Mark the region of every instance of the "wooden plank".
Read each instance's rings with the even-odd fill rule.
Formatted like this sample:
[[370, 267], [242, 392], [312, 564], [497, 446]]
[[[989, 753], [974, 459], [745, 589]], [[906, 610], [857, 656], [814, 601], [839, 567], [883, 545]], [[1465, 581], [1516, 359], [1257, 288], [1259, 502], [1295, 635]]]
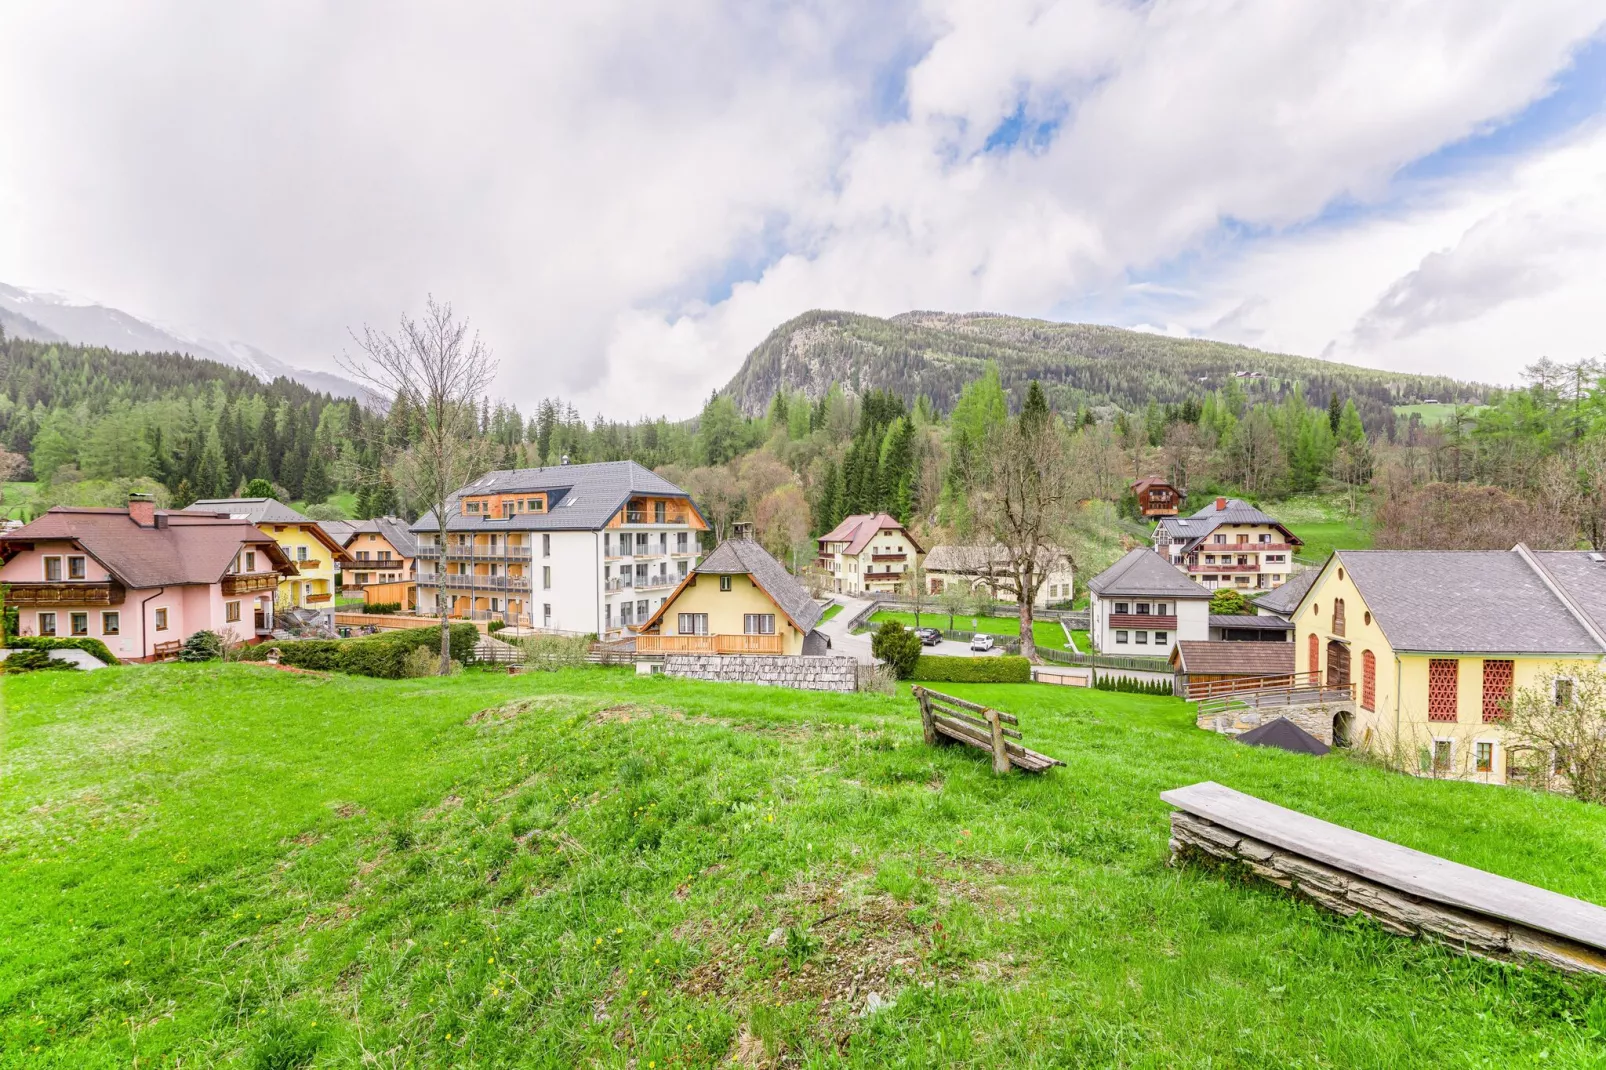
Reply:
[[[984, 717], [989, 708], [957, 697], [938, 692], [932, 691], [922, 688], [928, 694], [936, 700]], [[1018, 720], [1014, 715], [1000, 712], [1000, 719], [1009, 724], [1018, 724]]]
[[[1051, 767], [1065, 765], [1062, 761], [1027, 749], [1014, 744], [1007, 744], [1008, 761], [1027, 771], [1039, 772]], [[935, 731], [954, 740], [984, 751], [991, 751], [991, 740], [966, 729], [962, 729], [946, 719], [939, 719], [935, 725]]]
[[1011, 766], [1010, 756], [1007, 743], [1003, 734], [1002, 723], [996, 710], [988, 709], [987, 714], [990, 731], [994, 773], [1000, 775], [1008, 772]]
[[[940, 703], [931, 700], [930, 705], [935, 712], [972, 725], [984, 731], [990, 731], [989, 723], [986, 719], [974, 717], [954, 709], [945, 707]], [[1023, 739], [1022, 735], [1017, 729], [1005, 728], [1003, 733], [1016, 739]]]
[[1272, 845], [1406, 893], [1522, 925], [1592, 947], [1606, 949], [1606, 908], [1409, 848], [1255, 798], [1211, 781], [1162, 792], [1162, 800], [1184, 811]]
[[[992, 739], [988, 729], [975, 727], [964, 722], [958, 722], [941, 715], [934, 715], [934, 723], [939, 730], [945, 730], [955, 734], [963, 734], [966, 739], [985, 749], [992, 749]], [[1027, 753], [1026, 748], [1020, 744], [1006, 739], [1005, 746], [1008, 754]]]

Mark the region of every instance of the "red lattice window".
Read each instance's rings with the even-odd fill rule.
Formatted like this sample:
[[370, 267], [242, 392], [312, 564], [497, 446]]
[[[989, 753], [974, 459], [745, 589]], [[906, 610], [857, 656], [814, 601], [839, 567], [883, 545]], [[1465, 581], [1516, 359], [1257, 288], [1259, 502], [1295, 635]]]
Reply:
[[1308, 668], [1313, 680], [1319, 672], [1319, 659], [1320, 649], [1318, 637], [1314, 632], [1308, 638], [1309, 664]]
[[1375, 655], [1369, 650], [1362, 652], [1362, 685], [1360, 703], [1363, 709], [1370, 711], [1375, 711], [1376, 674], [1376, 664]]
[[1507, 706], [1512, 694], [1514, 670], [1514, 662], [1510, 660], [1484, 660], [1483, 668], [1482, 718], [1484, 722], [1497, 722], [1505, 719], [1509, 711]]
[[1457, 659], [1429, 659], [1428, 699], [1428, 719], [1434, 721], [1457, 721], [1458, 663]]

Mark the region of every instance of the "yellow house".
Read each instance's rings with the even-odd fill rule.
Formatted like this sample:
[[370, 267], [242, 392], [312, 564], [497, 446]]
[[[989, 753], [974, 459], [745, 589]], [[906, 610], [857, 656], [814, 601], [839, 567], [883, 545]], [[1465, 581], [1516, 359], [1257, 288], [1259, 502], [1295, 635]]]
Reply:
[[823, 612], [805, 588], [774, 558], [757, 543], [744, 537], [724, 541], [675, 588], [674, 592], [641, 627], [637, 639], [638, 653], [689, 653], [802, 655], [826, 653], [824, 638], [813, 630]]
[[1548, 756], [1507, 752], [1506, 706], [1515, 690], [1541, 687], [1563, 702], [1570, 693], [1568, 667], [1598, 666], [1606, 656], [1606, 556], [1581, 551], [1535, 552], [1520, 544], [1510, 551], [1338, 551], [1325, 563], [1294, 610], [1296, 673], [1315, 675], [1329, 686], [1353, 686], [1353, 710], [1341, 709], [1334, 716], [1334, 738], [1390, 756], [1419, 773], [1503, 784], [1514, 771], [1548, 763]]
[[886, 513], [853, 515], [846, 518], [832, 530], [818, 539], [819, 552], [816, 565], [829, 575], [832, 588], [837, 593], [855, 594], [898, 591], [905, 586], [924, 552], [913, 536], [897, 519]]
[[248, 519], [274, 540], [297, 567], [296, 574], [281, 578], [275, 603], [280, 607], [331, 608], [337, 563], [344, 564], [352, 560], [347, 551], [315, 522], [272, 498], [228, 498], [197, 501], [187, 508], [190, 512], [225, 512], [234, 517]]

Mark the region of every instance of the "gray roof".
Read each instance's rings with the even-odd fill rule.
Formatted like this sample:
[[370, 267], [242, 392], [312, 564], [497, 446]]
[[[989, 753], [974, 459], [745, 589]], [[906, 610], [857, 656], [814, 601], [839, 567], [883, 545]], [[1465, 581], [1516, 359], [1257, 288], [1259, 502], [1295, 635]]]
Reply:
[[[1603, 654], [1606, 650], [1546, 583], [1546, 578], [1524, 558], [1524, 551], [1440, 551], [1342, 550], [1325, 567], [1344, 566], [1392, 647], [1399, 652], [1450, 652], [1476, 654]], [[1606, 587], [1606, 562], [1594, 562], [1586, 552], [1544, 553], [1543, 564], [1554, 582], [1568, 591], [1577, 602], [1601, 605], [1598, 599]]]
[[694, 574], [729, 575], [748, 575], [772, 598], [799, 630], [806, 634], [814, 628], [823, 612], [810, 594], [785, 568], [756, 541], [745, 539], [728, 539], [720, 544], [693, 570]]
[[1253, 630], [1289, 631], [1294, 628], [1292, 622], [1278, 616], [1266, 615], [1227, 615], [1211, 614], [1208, 619], [1210, 628]]
[[1277, 526], [1295, 545], [1301, 542], [1281, 522], [1241, 499], [1226, 499], [1226, 509], [1217, 510], [1215, 498], [1208, 505], [1187, 517], [1162, 517], [1157, 524], [1157, 529], [1165, 529], [1175, 542], [1196, 543], [1222, 524], [1261, 524]]
[[1548, 572], [1553, 580], [1564, 589], [1577, 608], [1589, 617], [1599, 631], [1606, 632], [1606, 555], [1590, 552], [1566, 551], [1536, 551], [1533, 555]]
[[226, 498], [197, 500], [183, 510], [193, 512], [224, 512], [237, 517], [242, 516], [255, 524], [268, 523], [311, 523], [308, 518], [273, 498]]
[[1288, 580], [1280, 586], [1269, 591], [1252, 596], [1252, 600], [1261, 608], [1275, 614], [1285, 617], [1290, 617], [1321, 571], [1319, 568], [1307, 568], [1291, 574]]
[[418, 548], [417, 540], [404, 519], [393, 516], [382, 516], [363, 521], [359, 526], [359, 531], [374, 531], [383, 536], [400, 555], [407, 558], [417, 557]]
[[[453, 493], [448, 502], [447, 531], [601, 530], [631, 496], [643, 494], [690, 499], [685, 491], [633, 461], [616, 461], [493, 471]], [[462, 514], [457, 504], [464, 494], [473, 495], [522, 492], [547, 491], [557, 502], [544, 513], [519, 513], [508, 519]], [[409, 526], [413, 533], [433, 532], [439, 529], [432, 509]]]
[[1280, 717], [1236, 737], [1240, 743], [1257, 746], [1268, 746], [1292, 752], [1320, 756], [1329, 753], [1330, 747], [1285, 717]]
[[358, 532], [363, 522], [342, 520], [328, 520], [317, 522], [327, 535], [343, 546], [348, 545]]
[[1137, 548], [1130, 551], [1113, 566], [1089, 582], [1089, 589], [1103, 598], [1118, 596], [1142, 596], [1208, 600], [1212, 593], [1188, 579], [1175, 567], [1150, 548]]

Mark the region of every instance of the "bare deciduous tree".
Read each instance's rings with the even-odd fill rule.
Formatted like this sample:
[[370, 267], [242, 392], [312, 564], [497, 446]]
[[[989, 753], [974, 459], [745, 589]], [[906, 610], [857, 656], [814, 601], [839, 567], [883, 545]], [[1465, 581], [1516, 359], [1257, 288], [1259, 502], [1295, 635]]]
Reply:
[[1510, 701], [1507, 740], [1508, 749], [1522, 748], [1554, 760], [1554, 775], [1565, 781], [1575, 798], [1589, 802], [1606, 802], [1606, 672], [1592, 665], [1557, 663], [1541, 674], [1541, 683], [1515, 691]]
[[421, 320], [402, 315], [397, 333], [393, 335], [365, 325], [361, 334], [352, 333], [360, 354], [341, 354], [340, 366], [382, 395], [404, 404], [417, 416], [418, 439], [383, 462], [384, 473], [409, 500], [433, 513], [437, 532], [436, 607], [441, 627], [440, 674], [450, 673], [450, 600], [447, 592], [445, 561], [449, 502], [454, 492], [483, 473], [490, 464], [495, 446], [480, 436], [477, 409], [495, 377], [497, 362], [476, 331], [471, 335], [468, 322], [457, 320], [449, 303], [440, 303], [430, 296]]
[[1568, 549], [1575, 544], [1576, 530], [1567, 517], [1542, 503], [1525, 500], [1497, 487], [1474, 484], [1430, 483], [1414, 489], [1391, 489], [1376, 513], [1375, 544], [1379, 549], [1505, 550], [1521, 541], [1540, 549]]

